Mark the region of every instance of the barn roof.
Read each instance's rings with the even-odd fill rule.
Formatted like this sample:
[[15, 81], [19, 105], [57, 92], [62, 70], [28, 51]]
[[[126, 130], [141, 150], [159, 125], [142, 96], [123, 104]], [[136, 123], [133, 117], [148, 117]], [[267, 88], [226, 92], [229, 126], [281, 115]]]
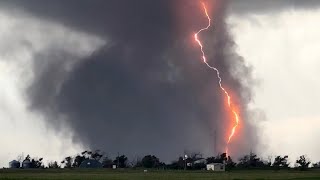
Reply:
[[79, 167], [82, 168], [102, 168], [102, 165], [99, 161], [90, 159], [91, 160], [85, 160], [81, 163]]

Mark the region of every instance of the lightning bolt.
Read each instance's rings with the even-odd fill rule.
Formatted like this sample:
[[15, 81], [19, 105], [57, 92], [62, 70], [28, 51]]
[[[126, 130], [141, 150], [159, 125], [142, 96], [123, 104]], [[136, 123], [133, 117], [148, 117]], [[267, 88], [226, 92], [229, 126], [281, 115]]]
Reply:
[[202, 59], [204, 63], [205, 63], [207, 67], [215, 71], [218, 79], [218, 81], [220, 88], [225, 95], [225, 96], [227, 99], [228, 106], [233, 115], [235, 122], [235, 124], [232, 129], [228, 137], [226, 149], [225, 150], [226, 154], [228, 154], [228, 146], [230, 143], [232, 139], [235, 134], [237, 128], [239, 124], [239, 116], [236, 110], [235, 109], [233, 104], [231, 100], [231, 97], [226, 89], [223, 87], [222, 82], [222, 78], [221, 78], [219, 70], [215, 67], [210, 65], [207, 61], [207, 59], [205, 53], [203, 49], [203, 45], [201, 41], [198, 36], [203, 31], [204, 31], [208, 30], [211, 26], [211, 19], [208, 13], [205, 3], [202, 2], [202, 7], [203, 5], [204, 12], [208, 20], [208, 25], [205, 27], [201, 29], [196, 33], [194, 34], [194, 38], [195, 40], [198, 44], [200, 48], [202, 55]]

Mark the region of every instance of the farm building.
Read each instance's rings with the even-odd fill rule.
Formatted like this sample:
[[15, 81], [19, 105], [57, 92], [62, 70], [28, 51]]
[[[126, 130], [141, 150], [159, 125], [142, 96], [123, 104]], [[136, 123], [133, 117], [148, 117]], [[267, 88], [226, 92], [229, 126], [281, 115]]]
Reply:
[[225, 164], [221, 163], [210, 163], [212, 164], [207, 164], [207, 170], [216, 171], [225, 171]]
[[102, 164], [98, 161], [96, 160], [92, 160], [93, 159], [89, 160], [85, 160], [81, 163], [79, 167], [82, 168], [102, 168]]
[[22, 167], [25, 168], [32, 168], [32, 164], [30, 160], [24, 160], [22, 163]]
[[14, 161], [10, 161], [9, 164], [9, 168], [20, 168], [20, 162], [19, 161], [13, 160]]

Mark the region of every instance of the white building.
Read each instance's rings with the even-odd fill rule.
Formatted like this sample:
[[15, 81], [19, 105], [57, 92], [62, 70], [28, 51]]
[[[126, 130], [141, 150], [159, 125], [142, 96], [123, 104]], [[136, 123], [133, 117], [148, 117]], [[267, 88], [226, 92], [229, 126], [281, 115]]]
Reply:
[[225, 171], [225, 164], [221, 163], [210, 163], [212, 164], [207, 164], [207, 170], [216, 171]]

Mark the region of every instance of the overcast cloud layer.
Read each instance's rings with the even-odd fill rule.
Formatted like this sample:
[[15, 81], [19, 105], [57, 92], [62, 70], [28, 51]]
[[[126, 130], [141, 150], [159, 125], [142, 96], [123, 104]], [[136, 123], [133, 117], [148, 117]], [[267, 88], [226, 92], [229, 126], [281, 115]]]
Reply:
[[253, 73], [254, 77], [260, 79], [260, 86], [254, 90], [255, 96], [253, 106], [263, 109], [266, 115], [268, 120], [263, 123], [263, 132], [258, 134], [263, 134], [261, 141], [268, 143], [268, 147], [260, 152], [266, 156], [281, 154], [288, 154], [292, 162], [301, 155], [305, 154], [315, 162], [320, 159], [319, 152], [320, 145], [316, 140], [320, 135], [318, 131], [320, 127], [319, 98], [320, 84], [318, 71], [320, 54], [318, 50], [320, 39], [319, 34], [317, 30], [320, 26], [318, 19], [320, 18], [320, 9], [308, 9], [303, 8], [292, 11], [282, 11], [272, 14], [249, 14], [243, 17], [233, 16], [229, 18], [229, 23], [238, 45], [237, 51], [254, 67]]
[[232, 14], [238, 15], [259, 14], [269, 14], [276, 13], [282, 11], [307, 9], [311, 10], [319, 8], [320, 4], [320, 1], [316, 0], [230, 0], [230, 3], [228, 7], [229, 11], [228, 12]]

